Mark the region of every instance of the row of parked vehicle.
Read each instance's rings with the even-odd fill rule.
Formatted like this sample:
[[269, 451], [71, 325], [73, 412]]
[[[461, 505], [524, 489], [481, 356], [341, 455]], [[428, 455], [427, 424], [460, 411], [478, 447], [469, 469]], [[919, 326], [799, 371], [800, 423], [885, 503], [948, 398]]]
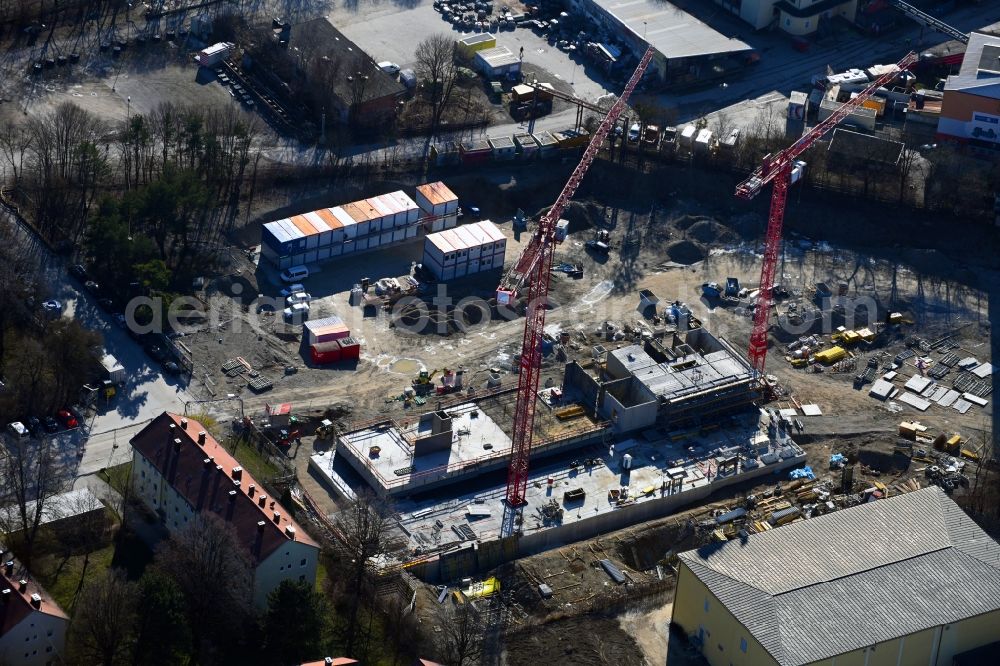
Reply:
[[28, 434], [33, 437], [39, 438], [46, 434], [51, 434], [78, 429], [83, 417], [70, 409], [59, 409], [55, 414], [42, 417], [32, 416], [26, 419], [23, 423]]
[[528, 14], [513, 12], [509, 6], [503, 5], [494, 15], [494, 3], [490, 1], [482, 1], [463, 3], [449, 3], [442, 0], [436, 0], [433, 4], [435, 10], [441, 13], [443, 19], [459, 29], [480, 32], [496, 32], [500, 30], [514, 30], [518, 24], [527, 19]]
[[[98, 297], [97, 302], [101, 309], [109, 313], [116, 326], [126, 331], [131, 338], [143, 346], [144, 350], [150, 358], [157, 362], [167, 374], [178, 374], [182, 371], [176, 359], [169, 349], [169, 341], [163, 334], [145, 333], [140, 333], [127, 326], [126, 318], [117, 306], [115, 301], [106, 294], [99, 284], [90, 277], [85, 266], [81, 264], [76, 264], [69, 267], [69, 274], [80, 282], [85, 290]], [[61, 302], [59, 308], [60, 312], [62, 308]]]

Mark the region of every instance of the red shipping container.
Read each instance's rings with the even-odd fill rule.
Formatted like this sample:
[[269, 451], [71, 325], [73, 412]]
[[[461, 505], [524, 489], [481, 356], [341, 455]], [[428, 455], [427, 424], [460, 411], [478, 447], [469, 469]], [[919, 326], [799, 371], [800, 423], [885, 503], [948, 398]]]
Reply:
[[360, 360], [360, 343], [353, 338], [348, 337], [337, 340], [337, 343], [340, 347], [340, 360]]
[[311, 351], [312, 361], [316, 364], [324, 364], [337, 362], [342, 359], [341, 346], [337, 343], [340, 341], [332, 341], [311, 345]]

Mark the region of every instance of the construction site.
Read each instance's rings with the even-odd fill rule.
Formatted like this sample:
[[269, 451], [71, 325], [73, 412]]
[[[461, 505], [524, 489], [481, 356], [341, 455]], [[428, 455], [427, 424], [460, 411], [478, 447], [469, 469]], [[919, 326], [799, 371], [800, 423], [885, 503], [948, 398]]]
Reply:
[[[438, 281], [420, 271], [424, 245], [420, 238], [315, 269], [307, 279], [314, 311], [326, 308], [361, 353], [323, 364], [305, 350], [315, 331], [273, 318], [260, 330], [227, 324], [184, 338], [213, 392], [244, 396], [247, 417], [295, 471], [316, 524], [333, 526], [338, 511], [356, 501], [392, 506], [391, 546], [373, 564], [387, 576], [417, 576], [417, 611], [430, 621], [466, 602], [480, 612], [491, 631], [510, 637], [507, 658], [521, 664], [528, 644], [545, 658], [580, 663], [583, 648], [546, 640], [567, 630], [602, 633], [624, 651], [620, 663], [661, 663], [677, 553], [709, 543], [723, 543], [933, 485], [958, 498], [976, 495], [992, 475], [994, 284], [987, 242], [972, 248], [962, 234], [938, 235], [911, 213], [888, 217], [880, 205], [844, 215], [844, 202], [832, 196], [789, 194], [799, 158], [881, 84], [878, 80], [735, 186], [735, 178], [708, 183], [697, 168], [594, 163], [591, 179], [582, 179], [620, 109], [613, 107], [577, 166], [556, 167], [568, 183], [555, 192], [554, 177], [491, 171], [445, 178], [457, 201], [472, 201], [506, 239], [505, 267]], [[271, 267], [261, 264], [247, 293], [264, 293], [280, 284]], [[252, 372], [271, 372], [274, 394], [247, 395]], [[232, 356], [244, 359], [250, 372], [217, 372]], [[477, 318], [453, 303], [475, 299]], [[640, 610], [649, 623], [622, 619]], [[887, 77], [914, 62], [911, 53]], [[280, 399], [285, 420], [272, 417]], [[782, 234], [786, 206], [791, 230]], [[447, 286], [448, 306], [436, 302]]]

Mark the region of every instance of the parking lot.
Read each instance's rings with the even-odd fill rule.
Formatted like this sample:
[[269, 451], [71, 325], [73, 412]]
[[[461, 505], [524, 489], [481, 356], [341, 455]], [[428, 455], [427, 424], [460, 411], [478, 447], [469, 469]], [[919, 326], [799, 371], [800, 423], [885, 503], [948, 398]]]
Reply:
[[[441, 14], [434, 9], [431, 0], [420, 0], [411, 7], [401, 8], [397, 3], [387, 2], [365, 6], [349, 4], [338, 8], [328, 15], [328, 20], [369, 54], [376, 61], [392, 61], [405, 68], [414, 66], [414, 52], [421, 39], [437, 34], [445, 34], [458, 39], [475, 31], [459, 30], [443, 19]], [[524, 64], [536, 66], [552, 74], [555, 78], [572, 84], [578, 96], [592, 101], [609, 92], [619, 92], [614, 85], [608, 86], [599, 73], [585, 67], [582, 60], [574, 60], [525, 26], [513, 30], [505, 29], [495, 33], [498, 46], [507, 46], [515, 55], [524, 47]]]

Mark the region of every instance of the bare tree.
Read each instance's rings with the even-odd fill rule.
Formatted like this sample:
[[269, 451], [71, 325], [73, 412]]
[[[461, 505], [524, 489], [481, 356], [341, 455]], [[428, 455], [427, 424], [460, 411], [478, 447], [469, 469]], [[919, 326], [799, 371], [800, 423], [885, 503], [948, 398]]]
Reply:
[[418, 44], [415, 51], [416, 69], [418, 75], [422, 80], [427, 99], [431, 106], [431, 135], [434, 136], [439, 126], [443, 114], [452, 96], [457, 77], [456, 54], [456, 46], [452, 38], [442, 33], [427, 38]]
[[112, 569], [86, 583], [79, 596], [70, 629], [70, 652], [75, 663], [88, 663], [109, 666], [128, 663], [132, 648], [138, 600], [137, 586], [126, 579], [124, 573], [118, 569]]
[[386, 552], [388, 543], [387, 536], [393, 514], [391, 506], [385, 501], [371, 493], [362, 493], [345, 509], [337, 516], [337, 523], [341, 531], [350, 559], [349, 589], [350, 603], [347, 621], [345, 646], [347, 654], [352, 654], [357, 644], [360, 606], [362, 598], [370, 598], [369, 590], [372, 578], [372, 559]]
[[209, 641], [225, 641], [226, 637], [238, 631], [251, 611], [251, 565], [248, 549], [239, 542], [234, 528], [212, 513], [200, 513], [185, 528], [175, 532], [158, 548], [154, 562], [156, 567], [175, 581], [186, 599], [188, 617], [193, 618], [192, 627], [193, 643], [196, 655], [204, 656], [209, 646]]
[[2, 527], [12, 540], [16, 551], [27, 569], [31, 569], [33, 556], [43, 517], [53, 497], [60, 492], [62, 480], [59, 475], [50, 440], [46, 437], [39, 441], [29, 438], [11, 442], [0, 453], [3, 457], [0, 473], [4, 496], [14, 503], [7, 511], [0, 512], [0, 520], [5, 523]]
[[469, 602], [456, 607], [453, 616], [443, 627], [443, 636], [445, 660], [451, 666], [466, 666], [477, 663], [482, 655], [484, 626], [479, 612]]
[[0, 128], [0, 149], [6, 162], [11, 166], [15, 184], [18, 182], [23, 172], [23, 164], [25, 155], [31, 146], [32, 136], [23, 125], [7, 121]]

